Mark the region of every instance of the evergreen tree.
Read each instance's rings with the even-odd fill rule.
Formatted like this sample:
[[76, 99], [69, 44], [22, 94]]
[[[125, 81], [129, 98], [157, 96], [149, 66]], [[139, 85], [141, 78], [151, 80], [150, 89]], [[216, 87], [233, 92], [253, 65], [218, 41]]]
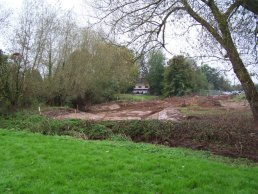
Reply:
[[205, 75], [210, 86], [210, 89], [221, 90], [228, 90], [230, 89], [230, 85], [228, 81], [221, 75], [220, 74], [217, 70], [217, 69], [211, 67], [206, 64], [202, 66], [201, 65], [201, 70]]
[[164, 95], [167, 96], [175, 95], [180, 96], [185, 95], [199, 91], [201, 89], [206, 89], [207, 87], [207, 81], [204, 75], [197, 66], [195, 62], [188, 59], [183, 56], [176, 56], [169, 60], [168, 65], [168, 66], [165, 71], [164, 76]]
[[160, 51], [155, 51], [150, 54], [150, 56], [148, 62], [149, 69], [149, 73], [147, 78], [150, 86], [150, 93], [156, 95], [160, 95], [162, 94], [163, 86], [164, 72], [165, 58], [164, 54]]

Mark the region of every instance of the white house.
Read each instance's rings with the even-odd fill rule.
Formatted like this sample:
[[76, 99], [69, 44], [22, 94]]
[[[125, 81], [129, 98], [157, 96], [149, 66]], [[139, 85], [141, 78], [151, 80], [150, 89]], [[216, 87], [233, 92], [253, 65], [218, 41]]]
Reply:
[[133, 93], [136, 94], [148, 94], [149, 92], [149, 88], [150, 88], [149, 84], [143, 81], [136, 83], [135, 88], [134, 86]]

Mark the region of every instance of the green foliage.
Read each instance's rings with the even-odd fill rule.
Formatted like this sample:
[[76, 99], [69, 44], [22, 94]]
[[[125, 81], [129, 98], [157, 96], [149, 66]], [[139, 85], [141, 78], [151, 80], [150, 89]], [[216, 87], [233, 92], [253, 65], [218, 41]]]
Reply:
[[108, 139], [108, 140], [115, 141], [132, 141], [131, 138], [123, 134], [112, 134]]
[[97, 32], [89, 30], [78, 30], [77, 34], [79, 41], [77, 45], [67, 51], [58, 50], [54, 57], [52, 51], [46, 51], [48, 58], [44, 58], [46, 54], [38, 53], [33, 53], [32, 49], [27, 51], [28, 58], [18, 53], [14, 53], [9, 58], [1, 52], [0, 59], [0, 103], [8, 108], [2, 108], [2, 111], [9, 108], [9, 104], [16, 108], [26, 107], [43, 103], [60, 106], [69, 105], [77, 108], [77, 105], [80, 110], [86, 110], [92, 103], [96, 103], [109, 101], [114, 98], [114, 94], [127, 91], [129, 87], [132, 87], [138, 74], [138, 68], [134, 60], [134, 53], [128, 48], [109, 43], [103, 40], [101, 32]]
[[245, 94], [241, 94], [234, 96], [235, 97], [231, 100], [234, 102], [239, 102], [237, 103], [242, 102], [245, 100], [246, 100], [246, 98]]
[[258, 167], [254, 164], [249, 165], [241, 161], [235, 161], [235, 163], [225, 158], [215, 157], [211, 154], [207, 152], [198, 152], [179, 148], [173, 149], [160, 146], [145, 144], [137, 144], [127, 141], [120, 142], [100, 141], [83, 141], [66, 137], [52, 137], [35, 134], [0, 129], [0, 150], [3, 150], [0, 155], [0, 193], [111, 193], [172, 193], [211, 193], [255, 193], [258, 189]]
[[112, 99], [115, 93], [126, 91], [128, 87], [132, 86], [137, 75], [137, 67], [134, 61], [134, 55], [130, 50], [125, 47], [121, 47], [110, 44], [102, 40], [101, 39], [100, 35], [95, 32], [89, 31], [83, 32], [83, 39], [81, 44], [68, 58], [65, 64], [57, 68], [53, 76], [49, 79], [45, 95], [52, 103], [61, 105], [70, 100], [70, 104], [78, 105], [82, 111], [88, 104], [108, 101]]
[[2, 50], [0, 50], [0, 114], [4, 113], [8, 113], [11, 106], [11, 103], [9, 99], [9, 91], [10, 93], [9, 83], [10, 67], [7, 60], [8, 60], [8, 56], [3, 54]]
[[148, 95], [144, 95], [136, 94], [138, 95], [130, 94], [117, 94], [115, 97], [116, 100], [127, 101], [141, 101], [156, 100], [160, 98], [158, 96]]
[[21, 64], [21, 62], [16, 59], [16, 54], [14, 54], [10, 57], [1, 53], [0, 58], [0, 103], [7, 105], [8, 103], [8, 108], [15, 108], [23, 106], [27, 106], [31, 105], [39, 100], [42, 93], [43, 80], [41, 76], [39, 71], [36, 69], [24, 68]]
[[154, 95], [161, 95], [163, 90], [163, 80], [164, 72], [165, 58], [164, 54], [160, 51], [155, 51], [151, 53], [150, 52], [149, 61], [148, 59], [149, 72], [147, 78], [148, 82], [150, 86], [150, 93]]
[[111, 132], [107, 130], [106, 126], [97, 123], [97, 124], [92, 125], [87, 127], [85, 131], [84, 129], [84, 133], [86, 133], [90, 139], [106, 139], [110, 136]]
[[188, 59], [183, 56], [175, 56], [168, 62], [168, 66], [165, 70], [164, 77], [164, 95], [166, 96], [170, 96], [175, 95], [180, 96], [196, 92], [201, 89], [203, 89], [207, 88], [207, 81], [204, 75], [197, 66], [194, 61], [192, 61]]
[[8, 56], [3, 54], [2, 50], [0, 50], [0, 96], [1, 112], [5, 112], [5, 107], [8, 107], [9, 101], [10, 103], [9, 96], [10, 98], [9, 94], [10, 90], [9, 85], [10, 67], [7, 61], [8, 57]]
[[38, 104], [38, 102], [43, 99], [41, 99], [43, 87], [43, 80], [38, 70], [29, 70], [25, 72], [25, 77], [23, 89], [23, 94], [21, 98], [20, 102], [22, 106], [29, 106], [34, 104]]
[[201, 68], [202, 73], [205, 75], [210, 86], [209, 90], [210, 89], [221, 90], [228, 90], [230, 89], [230, 85], [228, 80], [227, 80], [222, 76], [220, 74], [216, 69], [209, 66], [205, 64], [206, 65], [202, 65]]
[[80, 120], [73, 119], [61, 121], [62, 120], [56, 120], [48, 118], [43, 116], [26, 113], [15, 113], [5, 117], [0, 117], [0, 123], [1, 121], [0, 127], [8, 129], [27, 130], [34, 132], [50, 135], [73, 135], [73, 132], [83, 133], [87, 135], [88, 138], [93, 139], [105, 139], [109, 137], [110, 133], [105, 126], [101, 124], [88, 122], [84, 122]]
[[[243, 91], [243, 89], [242, 85], [238, 84], [234, 85], [231, 86], [231, 90], [235, 91], [233, 90], [242, 91]], [[258, 85], [256, 85], [256, 89], [258, 90]]]
[[[85, 139], [113, 139], [117, 138], [126, 139], [130, 139], [136, 142], [145, 142], [158, 144], [162, 144], [170, 146], [181, 146], [198, 147], [201, 145], [206, 145], [205, 149], [208, 149], [217, 153], [221, 154], [220, 149], [221, 145], [223, 145], [223, 149], [230, 150], [231, 155], [251, 158], [257, 160], [258, 149], [253, 149], [258, 146], [258, 136], [250, 136], [250, 134], [255, 133], [252, 123], [251, 115], [246, 115], [245, 113], [229, 112], [227, 113], [220, 111], [211, 114], [209, 111], [200, 110], [198, 113], [193, 115], [194, 119], [186, 120], [179, 122], [160, 121], [156, 120], [130, 121], [105, 121], [99, 122], [76, 120], [55, 120], [45, 117], [37, 115], [31, 115], [27, 113], [17, 113], [10, 116], [0, 117], [0, 128], [22, 130], [28, 130], [34, 132], [51, 135], [69, 135]], [[191, 117], [193, 112], [189, 111], [187, 115]]]

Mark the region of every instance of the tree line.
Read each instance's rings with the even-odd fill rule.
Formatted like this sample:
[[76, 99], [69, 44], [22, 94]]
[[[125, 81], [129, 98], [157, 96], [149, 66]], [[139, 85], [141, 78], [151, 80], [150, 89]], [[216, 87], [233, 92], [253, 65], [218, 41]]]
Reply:
[[[223, 61], [229, 64], [242, 86], [252, 111], [256, 130], [258, 134], [258, 92], [252, 77], [252, 73], [249, 67], [257, 64], [257, 10], [257, 0], [237, 0], [233, 1], [229, 0], [222, 1], [208, 0], [173, 0], [169, 1], [165, 0], [153, 1], [138, 0], [138, 1], [131, 0], [125, 1], [121, 0], [113, 1], [100, 0], [102, 1], [93, 1], [93, 6], [102, 13], [99, 17], [99, 21], [107, 23], [112, 26], [111, 31], [119, 35], [127, 33], [131, 38], [127, 43], [136, 47], [139, 52], [150, 50], [159, 47], [166, 47], [167, 43], [167, 37], [172, 34], [182, 36], [191, 34], [193, 28], [198, 34], [197, 38], [199, 42], [194, 45], [201, 57], [212, 57], [215, 59]], [[175, 28], [181, 28], [182, 32], [178, 34]]]
[[13, 29], [13, 33], [9, 41], [10, 48], [6, 51], [0, 51], [0, 103], [2, 109], [16, 108], [30, 106], [34, 104], [45, 103], [52, 105], [68, 105], [77, 107], [80, 109], [85, 109], [92, 103], [107, 101], [111, 99], [114, 93], [118, 93], [126, 90], [133, 85], [138, 73], [138, 68], [133, 51], [123, 46], [119, 46], [114, 43], [108, 42], [103, 39], [104, 34], [102, 30], [94, 30], [90, 28], [83, 27], [79, 27], [72, 12], [63, 10], [56, 5], [51, 5], [44, 1], [28, 0], [24, 2], [23, 7], [18, 17], [18, 22]]
[[199, 66], [197, 64], [193, 59], [188, 58], [181, 55], [175, 56], [169, 60], [166, 65], [164, 54], [159, 50], [150, 53], [147, 62], [148, 72], [146, 77], [150, 85], [150, 93], [154, 95], [162, 95], [166, 97], [171, 96], [180, 96], [192, 94], [198, 94], [202, 90], [216, 90], [227, 91], [231, 89], [229, 81], [215, 68], [213, 68], [206, 64]]

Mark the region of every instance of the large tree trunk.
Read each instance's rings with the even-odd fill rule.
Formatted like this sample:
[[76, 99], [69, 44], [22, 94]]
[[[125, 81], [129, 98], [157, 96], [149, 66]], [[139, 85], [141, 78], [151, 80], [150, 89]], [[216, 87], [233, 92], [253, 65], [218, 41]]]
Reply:
[[258, 0], [244, 0], [243, 5], [245, 8], [254, 13], [258, 15]]
[[214, 8], [214, 4], [213, 7], [211, 7], [218, 22], [218, 25], [221, 32], [221, 38], [223, 39], [217, 39], [227, 52], [227, 54], [231, 62], [234, 72], [239, 80], [244, 90], [246, 95], [246, 99], [248, 100], [251, 110], [253, 114], [254, 122], [254, 126], [256, 130], [257, 135], [258, 133], [258, 93], [254, 83], [252, 80], [250, 75], [241, 58], [232, 38], [231, 33], [229, 29], [228, 22], [228, 18], [224, 15], [221, 14], [218, 9]]
[[227, 39], [226, 48], [228, 55], [233, 67], [233, 69], [235, 73], [242, 85], [246, 95], [246, 99], [247, 99], [250, 105], [250, 107], [252, 111], [254, 119], [254, 123], [257, 134], [258, 134], [258, 93], [254, 83], [251, 78], [241, 58], [240, 57], [238, 52], [231, 38], [229, 39]]

